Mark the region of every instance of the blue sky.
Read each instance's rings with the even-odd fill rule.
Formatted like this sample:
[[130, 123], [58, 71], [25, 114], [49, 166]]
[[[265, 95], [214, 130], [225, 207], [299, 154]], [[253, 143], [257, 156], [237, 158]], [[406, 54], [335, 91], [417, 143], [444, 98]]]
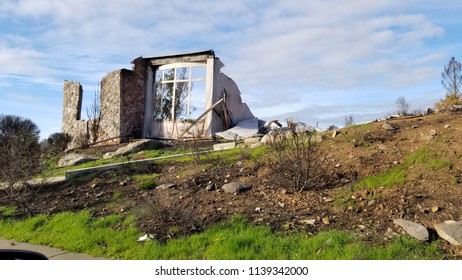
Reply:
[[396, 111], [395, 99], [403, 95], [414, 109], [430, 107], [446, 94], [441, 86], [441, 71], [452, 56], [462, 61], [461, 3], [457, 0], [408, 0], [404, 1], [390, 0], [220, 0], [160, 1], [152, 0], [2, 0], [0, 6], [0, 114], [14, 114], [29, 118], [39, 126], [43, 137], [61, 130], [62, 88], [64, 80], [80, 81], [84, 88], [84, 95], [91, 99], [99, 80], [108, 72], [122, 68], [131, 69], [130, 61], [139, 56], [149, 57], [214, 49], [216, 54], [227, 65], [221, 70], [236, 81], [242, 93], [242, 98], [258, 118], [266, 119], [290, 117], [326, 128], [332, 124], [342, 126], [345, 116], [352, 115], [357, 123], [371, 121]]

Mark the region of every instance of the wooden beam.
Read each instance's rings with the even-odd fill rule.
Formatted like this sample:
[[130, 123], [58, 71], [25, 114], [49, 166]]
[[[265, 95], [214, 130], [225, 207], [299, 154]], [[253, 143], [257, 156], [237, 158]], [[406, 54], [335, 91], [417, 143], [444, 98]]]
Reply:
[[212, 110], [222, 102], [224, 101], [224, 98], [222, 98], [215, 103], [203, 113], [193, 122], [178, 136], [178, 140], [179, 139], [187, 132], [200, 120], [208, 113]]

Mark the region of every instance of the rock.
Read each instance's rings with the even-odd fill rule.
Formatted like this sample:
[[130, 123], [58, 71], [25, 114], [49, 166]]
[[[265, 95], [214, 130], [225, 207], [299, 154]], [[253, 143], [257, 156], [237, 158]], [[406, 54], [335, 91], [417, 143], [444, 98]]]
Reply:
[[435, 113], [435, 110], [431, 109], [433, 108], [428, 108], [426, 112], [427, 116], [428, 114], [432, 114]]
[[335, 129], [332, 133], [332, 138], [334, 138], [338, 135], [338, 131], [336, 130]]
[[137, 241], [139, 242], [143, 242], [154, 239], [156, 237], [152, 234], [146, 234], [143, 236], [139, 237]]
[[259, 207], [257, 207], [256, 209], [255, 207], [255, 212], [260, 212], [263, 210]]
[[428, 140], [426, 141], [432, 140], [435, 136], [439, 135], [438, 134], [435, 129], [431, 130], [427, 133], [426, 134], [422, 134], [421, 138], [423, 139], [421, 140]]
[[452, 105], [449, 107], [449, 111], [454, 111], [452, 112], [458, 111], [462, 111], [462, 105]]
[[61, 158], [58, 162], [58, 167], [73, 166], [79, 164], [80, 164], [98, 159], [98, 158], [88, 156], [80, 154], [73, 153], [67, 154]]
[[112, 152], [109, 152], [103, 155], [103, 158], [107, 159], [110, 158], [114, 158], [112, 157], [127, 155], [131, 153], [135, 153], [140, 151], [145, 150], [159, 149], [165, 147], [165, 144], [159, 141], [151, 139], [143, 139], [143, 140], [131, 143], [124, 147], [120, 148], [116, 151]]
[[254, 143], [249, 146], [251, 148], [257, 148], [265, 145], [265, 143], [259, 142], [258, 143]]
[[451, 126], [448, 124], [447, 124], [443, 127], [446, 129], [450, 128]]
[[433, 206], [431, 209], [432, 212], [435, 213], [439, 210], [439, 207], [437, 206]]
[[329, 217], [326, 217], [322, 218], [322, 222], [326, 225], [329, 225], [330, 224], [330, 220]]
[[237, 182], [230, 182], [232, 183], [228, 183], [222, 186], [222, 190], [227, 193], [232, 193], [232, 194], [241, 192], [247, 190], [249, 187], [241, 183]]
[[212, 191], [216, 189], [216, 187], [214, 183], [211, 183], [207, 185], [206, 190], [208, 191]]
[[459, 246], [462, 245], [462, 221], [446, 221], [441, 224], [435, 224], [435, 229], [440, 237], [451, 243], [451, 244]]
[[377, 146], [379, 150], [384, 150], [385, 151], [389, 148], [384, 144], [380, 144]]
[[163, 190], [173, 188], [176, 186], [174, 183], [165, 183], [167, 184], [162, 184], [156, 187], [156, 189], [160, 189]]
[[303, 122], [298, 121], [294, 121], [290, 119], [287, 119], [287, 123], [288, 127], [292, 129], [295, 133], [300, 134], [298, 133], [313, 132], [315, 131], [315, 127], [312, 126]]
[[387, 122], [384, 122], [382, 126], [382, 128], [386, 130], [389, 130], [393, 131], [398, 129], [398, 127]]
[[268, 134], [264, 135], [261, 139], [261, 143], [268, 144], [274, 142], [275, 137], [273, 136], [275, 135]]
[[316, 222], [316, 219], [307, 219], [303, 220], [298, 221], [303, 224], [312, 225], [314, 226]]
[[245, 137], [244, 142], [247, 146], [251, 146], [252, 144], [259, 143], [261, 141], [262, 137], [248, 137], [250, 138], [246, 138]]
[[392, 119], [396, 119], [401, 117], [402, 116], [398, 114], [394, 114], [392, 115], [391, 115], [386, 118], [387, 120]]
[[285, 206], [285, 204], [281, 202], [278, 202], [278, 205], [282, 208], [286, 207]]
[[427, 241], [429, 238], [429, 233], [426, 227], [416, 223], [402, 219], [396, 219], [392, 222], [402, 227], [408, 234], [417, 239], [420, 241]]

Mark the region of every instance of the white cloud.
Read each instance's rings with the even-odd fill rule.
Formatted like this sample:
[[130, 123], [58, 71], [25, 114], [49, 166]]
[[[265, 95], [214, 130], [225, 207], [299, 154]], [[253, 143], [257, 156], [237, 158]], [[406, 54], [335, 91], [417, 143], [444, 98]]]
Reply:
[[[214, 49], [226, 65], [223, 71], [236, 81], [243, 93], [243, 99], [257, 112], [273, 112], [277, 103], [279, 110], [296, 111], [314, 104], [333, 104], [337, 100], [352, 103], [356, 100], [367, 98], [369, 93], [381, 98], [391, 91], [404, 91], [435, 77], [438, 83], [440, 68], [455, 53], [449, 53], [461, 45], [441, 46], [441, 41], [449, 36], [440, 23], [458, 24], [461, 6], [457, 0], [428, 1], [360, 0], [343, 1], [337, 0], [258, 0], [254, 1], [238, 0], [229, 1], [203, 0], [180, 1], [124, 0], [14, 0], [4, 0], [0, 8], [0, 21], [20, 26], [9, 32], [5, 28], [0, 34], [0, 74], [21, 76], [24, 83], [44, 84], [56, 90], [53, 94], [59, 97], [63, 79], [81, 81], [89, 92], [105, 73], [123, 67], [129, 68], [131, 60], [138, 56], [153, 56], [209, 49]], [[9, 87], [14, 81], [10, 79], [0, 82], [2, 87]]]
[[53, 73], [52, 69], [49, 68], [40, 64], [40, 62], [46, 55], [42, 53], [33, 49], [24, 49], [17, 47], [8, 47], [0, 44], [0, 74], [36, 74], [40, 73], [42, 74]]

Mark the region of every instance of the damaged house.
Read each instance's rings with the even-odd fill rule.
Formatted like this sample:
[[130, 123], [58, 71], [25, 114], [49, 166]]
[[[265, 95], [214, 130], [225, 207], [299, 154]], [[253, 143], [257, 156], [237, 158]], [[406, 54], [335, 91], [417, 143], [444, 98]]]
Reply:
[[101, 140], [112, 139], [113, 142], [125, 142], [130, 137], [136, 137], [166, 139], [173, 139], [193, 137], [210, 138], [242, 121], [251, 122], [258, 130], [258, 122], [246, 104], [241, 101], [240, 91], [234, 81], [219, 70], [225, 65], [215, 55], [213, 50], [201, 52], [149, 58], [138, 57], [132, 62], [133, 70], [121, 69], [106, 74], [101, 81], [99, 109], [100, 110], [97, 137], [92, 137], [92, 120], [81, 120], [83, 90], [79, 82], [64, 81], [63, 115], [62, 132], [70, 134], [74, 140], [84, 137]]

